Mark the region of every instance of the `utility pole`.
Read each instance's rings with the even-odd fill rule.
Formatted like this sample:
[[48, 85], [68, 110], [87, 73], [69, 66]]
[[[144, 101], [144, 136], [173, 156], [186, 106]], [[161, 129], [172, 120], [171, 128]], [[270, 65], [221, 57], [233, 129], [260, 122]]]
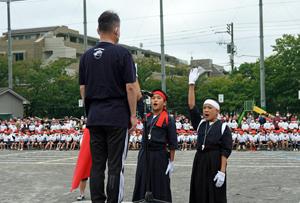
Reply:
[[261, 95], [261, 108], [266, 111], [266, 107], [265, 90], [265, 78], [264, 61], [264, 47], [263, 24], [263, 10], [262, 5], [263, 7], [262, 0], [259, 0], [259, 10], [260, 28], [260, 77]]
[[83, 21], [84, 27], [84, 52], [88, 51], [87, 50], [87, 25], [86, 10], [86, 0], [83, 0], [84, 17], [84, 23]]
[[165, 62], [164, 45], [164, 38], [163, 21], [163, 0], [160, 0], [160, 22], [161, 30], [160, 28], [161, 34], [161, 67], [162, 83], [162, 89], [166, 94], [166, 87], [165, 70]]
[[8, 78], [9, 88], [13, 89], [12, 76], [12, 55], [11, 51], [12, 53], [11, 46], [11, 30], [10, 13], [10, 0], [7, 0], [7, 11], [8, 27], [8, 73], [9, 77]]
[[234, 48], [233, 33], [233, 23], [229, 24], [227, 24], [227, 31], [229, 35], [230, 33], [231, 37], [231, 42], [227, 47], [227, 53], [230, 53], [231, 54], [230, 57], [231, 70], [235, 69], [234, 68], [234, 55], [235, 51]]

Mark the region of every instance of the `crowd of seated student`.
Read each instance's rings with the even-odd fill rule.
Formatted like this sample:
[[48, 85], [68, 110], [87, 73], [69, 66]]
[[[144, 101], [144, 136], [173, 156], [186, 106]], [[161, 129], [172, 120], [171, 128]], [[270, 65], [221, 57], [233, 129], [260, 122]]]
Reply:
[[79, 130], [57, 131], [55, 130], [51, 131], [47, 131], [42, 129], [39, 133], [38, 131], [30, 132], [27, 129], [25, 133], [18, 130], [13, 131], [11, 130], [6, 131], [0, 130], [0, 150], [18, 150], [22, 151], [25, 146], [27, 150], [39, 149], [42, 150], [54, 150], [54, 149], [62, 151], [63, 149], [68, 150], [74, 150], [76, 146], [79, 149], [79, 142], [82, 138], [83, 134], [83, 130]]
[[[79, 143], [83, 135], [83, 130], [85, 127], [86, 119], [82, 115], [81, 119], [77, 119], [73, 116], [68, 119], [61, 119], [57, 120], [53, 117], [51, 121], [48, 118], [38, 119], [31, 118], [21, 119], [20, 118], [1, 121], [0, 128], [0, 149], [4, 150], [11, 149], [9, 150], [38, 149], [49, 150], [53, 149], [58, 150], [73, 150], [79, 147]], [[252, 117], [252, 115], [244, 116], [239, 127], [236, 116], [231, 117], [221, 115], [221, 120], [231, 129], [232, 135], [232, 145], [238, 150], [248, 150], [253, 151], [260, 150], [264, 147], [268, 150], [279, 150], [277, 149], [299, 151], [300, 137], [299, 121], [297, 116], [287, 113], [285, 117], [281, 117], [277, 111], [275, 117], [262, 115], [260, 119]], [[197, 149], [197, 132], [194, 130], [189, 121], [184, 115], [180, 115], [179, 117], [175, 118], [175, 122], [177, 133], [179, 150], [186, 151], [190, 149]], [[128, 149], [140, 149], [142, 140], [143, 128], [143, 123], [138, 119], [136, 130], [130, 134], [128, 146]]]
[[0, 130], [0, 149], [5, 150], [9, 149], [12, 150], [19, 150], [21, 151], [26, 148], [27, 150], [34, 149], [38, 149], [49, 150], [53, 149], [60, 150], [64, 149], [69, 150], [74, 150], [76, 146], [79, 149], [79, 142], [83, 135], [83, 130], [85, 127], [86, 120], [82, 117], [81, 120], [73, 118], [67, 119], [56, 120], [54, 117], [51, 121], [48, 121], [48, 118], [40, 119], [29, 118], [23, 119], [18, 118], [14, 120], [13, 119], [1, 121]]

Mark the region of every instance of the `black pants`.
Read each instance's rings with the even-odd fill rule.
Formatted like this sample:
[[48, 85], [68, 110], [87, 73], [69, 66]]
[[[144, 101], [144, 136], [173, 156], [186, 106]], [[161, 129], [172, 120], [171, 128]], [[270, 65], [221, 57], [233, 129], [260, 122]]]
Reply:
[[105, 176], [106, 162], [108, 162], [108, 178], [106, 190], [107, 196], [107, 203], [120, 203], [123, 199], [123, 190], [124, 180], [123, 176], [124, 168], [124, 163], [127, 153], [127, 147], [129, 138], [127, 128], [116, 127], [106, 126], [89, 126], [90, 134], [90, 147], [92, 159], [92, 165], [90, 173], [90, 186], [91, 198], [93, 203], [105, 203], [106, 197], [104, 190], [104, 184]]

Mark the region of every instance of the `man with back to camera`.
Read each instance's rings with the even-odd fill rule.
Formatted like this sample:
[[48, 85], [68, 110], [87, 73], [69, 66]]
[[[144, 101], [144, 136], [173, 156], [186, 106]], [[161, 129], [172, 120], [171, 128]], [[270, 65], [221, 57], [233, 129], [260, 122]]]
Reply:
[[[81, 95], [84, 102], [87, 118], [87, 123], [86, 125], [90, 132], [90, 148], [92, 159], [92, 165], [90, 173], [90, 189], [92, 202], [99, 202], [104, 203], [106, 199], [108, 203], [120, 203], [123, 199], [123, 188], [124, 180], [123, 175], [124, 163], [127, 152], [128, 138], [128, 133], [132, 132], [136, 127], [136, 99], [137, 93], [134, 84], [136, 80], [136, 71], [131, 53], [126, 49], [117, 45], [120, 35], [120, 19], [118, 15], [111, 11], [104, 11], [98, 19], [98, 27], [97, 31], [100, 36], [100, 42], [96, 45], [84, 53], [80, 60], [79, 73], [79, 82]], [[108, 178], [106, 190], [107, 198], [104, 192], [104, 185], [106, 162], [108, 160]]]

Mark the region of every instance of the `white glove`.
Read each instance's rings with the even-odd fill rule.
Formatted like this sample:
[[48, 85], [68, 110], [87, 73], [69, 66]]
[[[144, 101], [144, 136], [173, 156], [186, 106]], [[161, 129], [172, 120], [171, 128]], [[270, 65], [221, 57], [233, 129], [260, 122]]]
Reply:
[[136, 77], [138, 77], [137, 70], [137, 63], [135, 63], [136, 73]]
[[171, 180], [171, 178], [173, 171], [174, 161], [172, 162], [169, 161], [169, 163], [165, 174], [167, 175], [169, 172], [169, 177]]
[[200, 75], [198, 72], [198, 68], [194, 68], [192, 69], [191, 70], [189, 76], [189, 84], [195, 84], [196, 81]]
[[215, 182], [216, 180], [216, 187], [221, 187], [224, 183], [226, 174], [220, 171], [217, 171], [219, 172], [215, 175], [214, 180]]

